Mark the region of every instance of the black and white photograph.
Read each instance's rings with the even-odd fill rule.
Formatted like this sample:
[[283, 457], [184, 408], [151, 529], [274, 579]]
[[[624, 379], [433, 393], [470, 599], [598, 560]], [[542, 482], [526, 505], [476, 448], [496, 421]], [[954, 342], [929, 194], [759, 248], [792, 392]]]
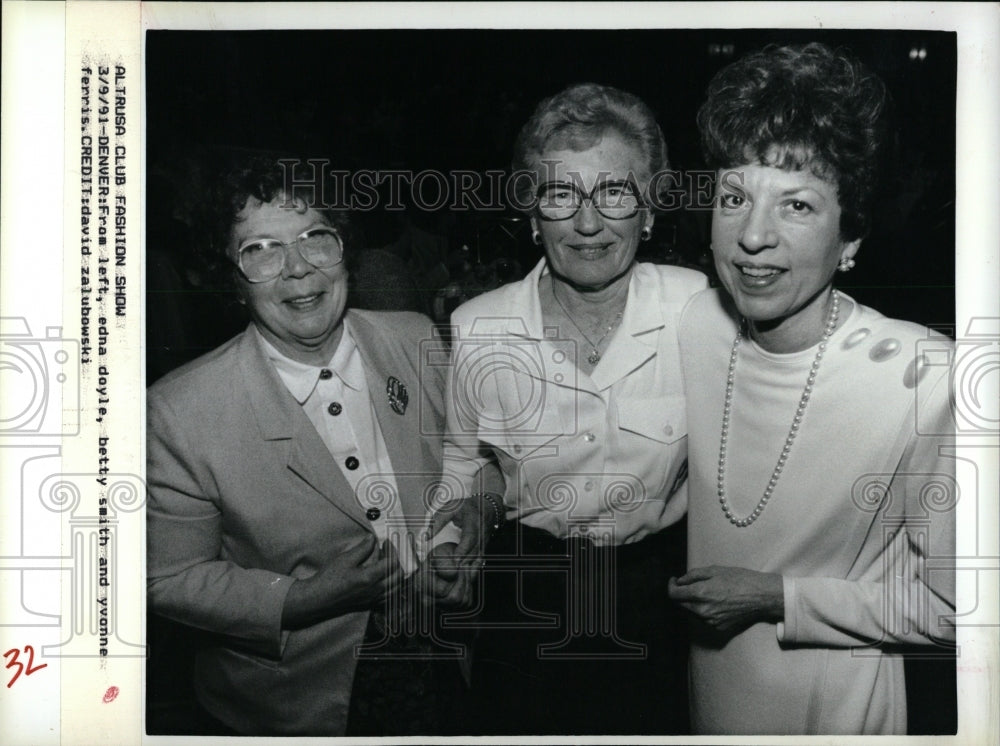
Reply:
[[[148, 31], [146, 37], [146, 318], [149, 644], [147, 727], [150, 734], [441, 736], [448, 735], [955, 734], [954, 573], [954, 464], [943, 454], [949, 419], [947, 370], [932, 365], [921, 346], [945, 349], [954, 335], [956, 33], [799, 30], [466, 30]], [[418, 545], [441, 527], [454, 533], [425, 554]]]
[[571, 743], [770, 743], [779, 740], [986, 744], [996, 739], [999, 557], [996, 533], [1000, 442], [1000, 297], [996, 292], [1000, 150], [1000, 4], [790, 3], [38, 3], [4, 2], [0, 303], [0, 643], [5, 743], [56, 746], [258, 741]]

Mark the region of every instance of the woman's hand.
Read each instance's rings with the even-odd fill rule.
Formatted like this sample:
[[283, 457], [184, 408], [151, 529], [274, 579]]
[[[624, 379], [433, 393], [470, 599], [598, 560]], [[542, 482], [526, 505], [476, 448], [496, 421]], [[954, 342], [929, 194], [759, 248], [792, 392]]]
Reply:
[[463, 564], [460, 556], [456, 554], [457, 545], [453, 542], [446, 542], [435, 547], [419, 571], [416, 580], [422, 598], [425, 604], [439, 604], [449, 607], [465, 608], [471, 606], [478, 567]]
[[445, 542], [435, 547], [430, 553], [421, 572], [421, 590], [427, 598], [452, 606], [469, 606], [472, 601], [472, 592], [482, 566], [485, 545], [493, 526], [499, 523], [502, 517], [494, 514], [494, 505], [502, 505], [502, 498], [495, 496], [492, 503], [480, 493], [467, 499], [455, 501], [444, 506], [433, 515], [428, 533], [430, 540], [451, 521], [462, 531], [458, 543]]
[[475, 567], [479, 566], [493, 526], [500, 524], [504, 517], [495, 515], [495, 506], [503, 506], [502, 497], [494, 495], [492, 501], [487, 499], [483, 494], [476, 494], [466, 499], [451, 501], [433, 514], [428, 534], [431, 540], [448, 522], [454, 522], [461, 532], [461, 537], [454, 549], [453, 554], [461, 564]]
[[758, 622], [778, 622], [784, 618], [783, 578], [780, 574], [759, 572], [737, 567], [710, 566], [691, 570], [679, 578], [670, 578], [668, 585], [669, 596], [715, 630], [728, 636], [736, 633]]
[[282, 610], [282, 627], [286, 629], [301, 628], [352, 611], [368, 609], [376, 602], [397, 590], [403, 578], [403, 574], [396, 550], [390, 541], [385, 541], [379, 553], [372, 553], [369, 545], [362, 545], [350, 552], [344, 554], [309, 578], [295, 581], [290, 587]]

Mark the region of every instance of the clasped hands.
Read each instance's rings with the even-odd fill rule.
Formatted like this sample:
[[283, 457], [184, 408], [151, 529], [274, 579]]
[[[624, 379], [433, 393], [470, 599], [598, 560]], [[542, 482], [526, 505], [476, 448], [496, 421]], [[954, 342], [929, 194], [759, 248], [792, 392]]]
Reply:
[[[739, 567], [709, 566], [692, 569], [680, 577], [668, 579], [668, 592], [670, 597], [718, 633], [728, 637], [758, 622], [778, 622], [784, 618], [784, 598], [783, 577], [779, 574], [761, 572]], [[423, 598], [451, 607], [471, 606], [475, 587], [483, 562], [483, 552], [489, 532], [488, 516], [490, 509], [485, 500], [478, 497], [453, 502], [433, 515], [427, 538], [433, 537], [449, 522], [454, 522], [462, 532], [458, 543], [448, 542], [437, 545], [429, 554], [416, 576]]]
[[401, 593], [404, 584], [413, 584], [424, 603], [453, 607], [466, 607], [472, 604], [475, 585], [482, 563], [482, 555], [487, 533], [487, 508], [481, 498], [472, 498], [448, 504], [433, 515], [423, 540], [426, 545], [451, 521], [462, 531], [459, 542], [441, 542], [430, 550], [418, 569], [407, 579], [400, 563], [398, 553], [391, 541], [385, 541], [378, 552], [371, 552], [371, 544], [361, 543], [307, 579], [298, 580], [290, 586], [283, 608], [282, 623], [285, 629], [301, 628], [348, 612], [362, 610], [395, 593]]
[[[336, 564], [322, 570], [308, 580], [293, 583], [284, 606], [283, 621], [286, 627], [300, 626], [353, 610], [364, 608], [399, 589], [403, 583], [414, 583], [424, 602], [450, 607], [471, 606], [482, 563], [483, 552], [489, 532], [489, 507], [485, 500], [471, 498], [448, 504], [433, 515], [423, 541], [427, 543], [451, 521], [462, 531], [458, 542], [443, 542], [432, 548], [417, 571], [405, 579], [395, 548], [387, 540], [379, 553], [366, 555], [348, 553]], [[784, 618], [783, 579], [781, 575], [734, 567], [711, 566], [692, 569], [682, 576], [668, 580], [669, 597], [718, 633], [728, 637], [758, 622], [777, 622]]]
[[480, 494], [467, 499], [452, 501], [436, 511], [433, 515], [423, 540], [426, 544], [433, 545], [433, 540], [447, 524], [454, 523], [462, 535], [457, 542], [447, 541], [434, 545], [423, 562], [414, 579], [425, 603], [433, 603], [448, 607], [468, 607], [472, 605], [476, 584], [484, 561], [483, 554], [489, 533], [489, 513], [491, 508]]

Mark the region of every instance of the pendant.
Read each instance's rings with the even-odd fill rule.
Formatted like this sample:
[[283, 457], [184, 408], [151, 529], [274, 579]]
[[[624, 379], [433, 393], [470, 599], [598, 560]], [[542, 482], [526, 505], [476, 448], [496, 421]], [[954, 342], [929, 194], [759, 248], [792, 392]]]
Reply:
[[600, 353], [595, 349], [587, 358], [588, 362], [592, 365], [596, 365], [600, 361], [601, 357]]

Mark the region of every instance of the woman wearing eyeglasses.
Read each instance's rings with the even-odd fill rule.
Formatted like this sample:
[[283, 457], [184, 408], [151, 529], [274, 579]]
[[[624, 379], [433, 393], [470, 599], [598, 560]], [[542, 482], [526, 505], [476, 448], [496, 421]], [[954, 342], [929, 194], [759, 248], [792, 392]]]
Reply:
[[[214, 351], [159, 380], [148, 392], [148, 590], [150, 611], [213, 634], [210, 643], [195, 655], [195, 690], [211, 731], [251, 735], [394, 735], [441, 733], [436, 717], [454, 679], [443, 665], [400, 661], [398, 655], [428, 653], [425, 641], [399, 633], [387, 597], [403, 604], [418, 564], [410, 538], [425, 520], [424, 496], [440, 476], [445, 378], [438, 368], [419, 366], [420, 342], [432, 338], [429, 320], [414, 313], [378, 313], [346, 310], [350, 226], [345, 213], [312, 207], [282, 190], [282, 172], [273, 161], [255, 160], [233, 169], [218, 186], [213, 249], [230, 268], [236, 289], [252, 320], [246, 331]], [[357, 655], [363, 642], [381, 659]]]
[[492, 537], [483, 579], [484, 610], [473, 675], [481, 732], [495, 734], [671, 733], [686, 729], [683, 627], [667, 604], [666, 580], [683, 560], [683, 533], [675, 526], [685, 513], [686, 431], [675, 322], [688, 297], [707, 286], [704, 276], [691, 270], [635, 262], [637, 247], [651, 236], [655, 220], [646, 195], [652, 177], [667, 167], [664, 138], [648, 107], [633, 94], [596, 84], [580, 84], [541, 102], [517, 138], [514, 165], [519, 204], [529, 212], [533, 238], [545, 254], [525, 279], [478, 297], [456, 310], [445, 471], [468, 481], [484, 465], [497, 462], [505, 478], [504, 494], [456, 505], [458, 516], [492, 502], [503, 505], [507, 524]]

